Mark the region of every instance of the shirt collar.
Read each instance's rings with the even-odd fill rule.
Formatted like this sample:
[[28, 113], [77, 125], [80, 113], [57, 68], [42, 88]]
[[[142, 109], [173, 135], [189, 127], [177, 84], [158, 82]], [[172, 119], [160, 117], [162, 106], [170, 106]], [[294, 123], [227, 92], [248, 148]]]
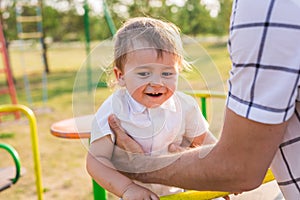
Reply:
[[174, 96], [173, 94], [168, 100], [163, 103], [160, 107], [167, 110], [174, 112], [176, 112], [176, 106]]
[[[131, 96], [127, 90], [126, 89], [126, 94], [130, 108], [131, 109], [133, 113], [140, 113], [144, 112], [147, 108], [143, 105], [139, 103]], [[166, 101], [161, 105], [158, 107], [160, 108], [174, 112], [176, 112], [176, 103], [175, 105], [174, 95], [173, 95]]]
[[146, 109], [146, 107], [139, 103], [134, 99], [132, 97], [129, 93], [127, 89], [126, 91], [126, 95], [128, 100], [128, 103], [132, 112], [135, 113], [143, 113]]

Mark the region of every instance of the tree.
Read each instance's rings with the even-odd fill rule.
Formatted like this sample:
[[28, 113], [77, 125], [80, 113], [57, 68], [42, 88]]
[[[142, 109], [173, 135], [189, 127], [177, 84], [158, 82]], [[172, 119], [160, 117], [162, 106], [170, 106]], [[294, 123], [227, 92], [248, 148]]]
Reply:
[[[181, 29], [184, 34], [192, 35], [196, 36], [200, 34], [215, 33], [219, 35], [227, 34], [228, 30], [229, 20], [231, 8], [232, 0], [220, 0], [220, 12], [216, 18], [212, 18], [209, 12], [200, 0], [182, 0], [182, 4], [178, 4], [165, 0], [134, 0], [130, 1], [118, 0], [108, 0], [107, 5], [117, 29], [121, 26], [126, 19], [133, 17], [147, 16], [169, 21], [174, 23]], [[81, 13], [77, 11], [83, 10], [83, 1], [75, 0], [43, 0], [43, 26], [46, 37], [52, 37], [54, 41], [84, 40], [84, 19]], [[1, 3], [6, 5], [6, 9], [1, 11], [3, 19], [3, 24], [7, 38], [11, 40], [17, 39], [16, 19], [15, 8], [15, 1], [9, 0], [0, 0]], [[90, 28], [91, 40], [100, 40], [109, 38], [111, 35], [108, 25], [104, 17], [103, 12], [97, 13], [90, 12]], [[58, 5], [68, 5], [62, 8]], [[30, 9], [23, 12], [33, 12]]]
[[213, 22], [213, 28], [212, 32], [218, 35], [223, 35], [228, 33], [229, 28], [230, 18], [232, 6], [232, 0], [219, 0], [220, 4], [220, 10], [217, 17]]
[[180, 8], [180, 9], [177, 16], [177, 25], [181, 28], [183, 33], [186, 34], [194, 35], [195, 36], [199, 34], [205, 34], [210, 32], [211, 27], [212, 19], [209, 12], [205, 7], [203, 4], [201, 4], [199, 0], [191, 0], [186, 2], [184, 6]]
[[[5, 8], [0, 10], [1, 18], [1, 22], [3, 26], [4, 35], [5, 35], [7, 41], [13, 40], [13, 39], [17, 38], [16, 21], [16, 15], [13, 2], [11, 2], [5, 4]], [[1, 3], [5, 3], [3, 2], [1, 1]]]
[[55, 19], [59, 19], [61, 18], [61, 14], [55, 9], [52, 7], [48, 6], [44, 6], [43, 9], [43, 26], [45, 34], [46, 37], [50, 37], [53, 38], [54, 41], [58, 41], [62, 37], [59, 30], [60, 20], [52, 20]]

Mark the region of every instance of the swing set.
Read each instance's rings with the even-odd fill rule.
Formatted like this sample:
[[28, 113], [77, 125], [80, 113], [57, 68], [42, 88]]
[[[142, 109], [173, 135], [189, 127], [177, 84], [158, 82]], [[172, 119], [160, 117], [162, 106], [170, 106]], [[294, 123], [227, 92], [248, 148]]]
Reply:
[[[89, 7], [87, 1], [88, 0], [85, 0], [84, 3], [84, 20], [85, 40], [86, 52], [87, 58], [86, 62], [87, 68], [87, 89], [90, 93], [94, 86], [94, 85], [92, 77], [92, 70], [90, 58], [89, 54], [91, 50], [90, 48], [90, 44], [91, 40], [90, 37], [90, 33], [89, 26], [90, 28], [89, 17]], [[111, 16], [111, 15], [108, 9], [107, 4], [105, 0], [103, 0], [102, 3], [103, 10], [105, 19], [110, 31], [111, 35], [114, 36], [116, 32], [116, 28]], [[97, 83], [97, 86], [101, 87], [105, 87], [107, 86], [106, 82], [99, 81], [101, 82]]]
[[40, 46], [39, 49], [41, 58], [40, 61], [44, 68], [42, 72], [42, 99], [44, 104], [46, 104], [48, 97], [47, 80], [47, 76], [50, 72], [47, 57], [47, 50], [44, 38], [43, 24], [42, 13], [42, 1], [40, 0], [35, 1], [35, 2], [23, 0], [15, 0], [15, 10], [16, 16], [17, 32], [19, 40], [20, 62], [23, 72], [23, 79], [25, 87], [25, 90], [27, 101], [31, 106], [33, 103], [33, 99], [30, 84], [29, 78], [27, 72], [27, 68], [28, 66], [26, 57], [24, 54], [26, 51], [25, 45], [26, 41], [33, 40], [38, 41]]

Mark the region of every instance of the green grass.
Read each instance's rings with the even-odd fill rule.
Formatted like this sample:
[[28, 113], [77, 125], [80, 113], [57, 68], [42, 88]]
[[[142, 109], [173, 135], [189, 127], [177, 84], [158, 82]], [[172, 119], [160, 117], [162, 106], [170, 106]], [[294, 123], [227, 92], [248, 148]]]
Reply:
[[15, 134], [16, 133], [8, 132], [3, 132], [1, 133], [0, 134], [0, 139], [13, 138]]
[[[33, 109], [36, 113], [38, 125], [40, 151], [42, 168], [43, 184], [45, 189], [44, 196], [45, 200], [53, 200], [76, 199], [81, 200], [92, 199], [92, 185], [91, 180], [85, 169], [85, 158], [87, 151], [87, 140], [71, 140], [58, 138], [51, 135], [49, 131], [51, 124], [60, 120], [73, 117], [75, 109], [77, 113], [82, 114], [94, 112], [111, 92], [110, 88], [99, 88], [95, 91], [90, 92], [84, 91], [75, 95], [75, 100], [79, 101], [78, 108], [73, 108], [73, 89], [77, 74], [80, 68], [85, 61], [86, 55], [84, 46], [83, 44], [76, 47], [69, 47], [65, 45], [50, 47], [48, 51], [49, 55], [49, 64], [51, 72], [48, 76], [48, 87], [47, 85], [48, 97], [47, 102], [43, 102], [42, 91], [42, 67], [40, 57], [37, 51], [31, 50], [21, 53], [16, 49], [10, 49], [10, 56], [16, 81], [16, 87], [19, 103], [26, 105]], [[25, 200], [36, 199], [35, 188], [35, 182], [32, 158], [30, 135], [28, 123], [24, 117], [18, 121], [11, 120], [0, 123], [0, 142], [5, 142], [15, 147], [20, 154], [22, 165], [27, 169], [27, 173], [22, 177], [18, 183], [11, 188], [0, 193], [0, 199], [13, 200]], [[230, 63], [225, 43], [206, 43], [200, 45], [204, 48], [202, 49], [197, 45], [187, 47], [189, 54], [194, 60], [201, 52], [201, 61], [197, 67], [202, 72], [198, 73], [193, 72], [184, 74], [188, 79], [191, 84], [193, 89], [204, 89], [208, 87], [217, 90], [224, 88], [224, 84], [228, 76], [228, 72], [230, 67]], [[224, 100], [210, 100], [208, 104], [209, 121], [211, 125], [212, 132], [218, 135], [223, 118]], [[20, 57], [24, 56], [28, 65], [27, 72], [33, 98], [32, 105], [27, 101], [23, 77], [23, 68], [20, 64]], [[0, 104], [10, 103], [9, 99], [1, 95]], [[86, 87], [86, 81], [79, 80], [80, 87]], [[97, 79], [97, 73], [93, 72], [93, 80]], [[114, 199], [110, 194], [110, 199]]]

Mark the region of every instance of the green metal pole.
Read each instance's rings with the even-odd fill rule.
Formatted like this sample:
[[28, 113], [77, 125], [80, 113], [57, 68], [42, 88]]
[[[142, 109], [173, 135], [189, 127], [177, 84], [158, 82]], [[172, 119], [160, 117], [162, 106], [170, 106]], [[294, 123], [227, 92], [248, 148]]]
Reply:
[[19, 155], [17, 151], [10, 145], [4, 143], [0, 143], [0, 148], [2, 148], [6, 150], [12, 157], [14, 161], [16, 169], [16, 174], [14, 178], [12, 180], [13, 184], [15, 184], [17, 182], [21, 175], [21, 164]]
[[107, 198], [106, 194], [106, 190], [104, 189], [100, 186], [93, 180], [93, 188], [94, 196], [94, 200], [106, 200]]
[[86, 42], [86, 48], [87, 62], [86, 60], [87, 68], [87, 82], [88, 92], [91, 92], [92, 90], [93, 85], [92, 76], [92, 71], [90, 63], [90, 55], [89, 57], [90, 49], [90, 34], [89, 25], [90, 27], [89, 18], [89, 9], [88, 5], [87, 0], [85, 0], [84, 3], [84, 26]]
[[202, 113], [205, 118], [206, 119], [207, 119], [207, 115], [206, 104], [206, 97], [202, 97], [200, 98], [201, 100], [201, 107]]
[[107, 195], [106, 190], [99, 185], [94, 179], [92, 179], [92, 183], [93, 189], [94, 200], [107, 200]]
[[110, 30], [111, 34], [114, 35], [115, 35], [116, 31], [116, 28], [111, 16], [111, 15], [107, 7], [106, 1], [104, 0], [103, 1], [103, 9], [105, 18]]

